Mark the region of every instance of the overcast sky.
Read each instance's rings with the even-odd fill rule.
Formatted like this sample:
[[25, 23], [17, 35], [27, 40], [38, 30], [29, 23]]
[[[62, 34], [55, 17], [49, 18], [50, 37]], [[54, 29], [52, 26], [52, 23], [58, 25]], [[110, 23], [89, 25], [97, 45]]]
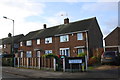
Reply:
[[[4, 19], [3, 16], [7, 16], [7, 17], [15, 20], [15, 35], [22, 34], [27, 34], [28, 32], [38, 30], [43, 28], [43, 24], [47, 24], [47, 27], [51, 27], [56, 25], [63, 24], [63, 22], [64, 18], [68, 17], [70, 20], [70, 22], [72, 22], [89, 18], [94, 17], [98, 18], [97, 19], [104, 36], [104, 37], [108, 34], [114, 29], [118, 26], [118, 0], [82, 0], [60, 0], [54, 1], [56, 0], [46, 0], [46, 2], [41, 0], [37, 1], [39, 0], [0, 0], [0, 38], [2, 38], [7, 37], [8, 33], [12, 33], [12, 21], [7, 19]], [[64, 14], [63, 15], [63, 16], [60, 15]]]

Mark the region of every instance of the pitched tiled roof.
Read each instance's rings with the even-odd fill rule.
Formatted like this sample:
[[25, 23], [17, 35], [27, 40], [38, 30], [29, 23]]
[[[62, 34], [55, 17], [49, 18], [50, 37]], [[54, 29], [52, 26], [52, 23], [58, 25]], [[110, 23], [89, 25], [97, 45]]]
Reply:
[[[12, 43], [12, 37], [6, 37], [8, 38], [3, 38], [2, 40], [2, 44], [8, 44]], [[19, 41], [20, 39], [24, 37], [24, 35], [22, 34], [18, 35], [17, 35], [13, 37], [13, 39], [14, 43], [20, 42]]]
[[94, 17], [92, 18], [86, 19], [74, 22], [68, 23], [70, 24], [65, 24], [59, 25], [52, 27], [48, 28], [35, 31], [30, 32], [22, 39], [21, 40], [21, 41], [26, 40], [28, 40], [40, 38], [51, 37], [59, 34], [63, 34], [73, 32], [79, 31], [88, 30], [91, 25], [92, 22], [96, 20], [96, 17]]

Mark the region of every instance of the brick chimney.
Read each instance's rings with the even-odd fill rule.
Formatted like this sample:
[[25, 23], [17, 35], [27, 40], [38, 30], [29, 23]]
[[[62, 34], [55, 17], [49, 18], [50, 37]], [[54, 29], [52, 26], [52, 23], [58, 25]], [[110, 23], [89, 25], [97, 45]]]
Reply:
[[12, 37], [12, 34], [10, 33], [9, 32], [8, 37]]
[[69, 22], [69, 18], [65, 18], [64, 20], [64, 24], [68, 24]]
[[47, 27], [47, 25], [45, 24], [43, 24], [43, 28], [46, 29]]

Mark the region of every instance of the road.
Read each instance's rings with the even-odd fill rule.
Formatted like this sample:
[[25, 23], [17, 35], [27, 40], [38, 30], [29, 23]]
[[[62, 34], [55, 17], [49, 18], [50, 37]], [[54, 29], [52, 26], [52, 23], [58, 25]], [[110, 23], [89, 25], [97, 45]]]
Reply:
[[[118, 80], [120, 79], [119, 75], [120, 77], [120, 69], [117, 68], [113, 66], [101, 66], [94, 70], [90, 70], [86, 72], [74, 72], [76, 73], [72, 72], [59, 72], [47, 71], [41, 70], [27, 69], [23, 69], [8, 67], [3, 67], [3, 78], [9, 78], [8, 80], [11, 78], [19, 78], [21, 80], [22, 78], [26, 79], [25, 78], [28, 80], [28, 78], [40, 78], [38, 79], [42, 78], [42, 79], [43, 80], [43, 78], [54, 78], [64, 79], [62, 78], [69, 80], [69, 79], [72, 80], [78, 79], [79, 80], [79, 78], [81, 78], [80, 80], [82, 79], [83, 80], [97, 80], [95, 79], [99, 80], [103, 79], [101, 80]], [[47, 80], [49, 79], [44, 79], [46, 80]], [[32, 79], [35, 80], [37, 79]], [[55, 79], [57, 80], [59, 79]]]
[[5, 72], [2, 72], [2, 78], [29, 78], [24, 76], [13, 74]]

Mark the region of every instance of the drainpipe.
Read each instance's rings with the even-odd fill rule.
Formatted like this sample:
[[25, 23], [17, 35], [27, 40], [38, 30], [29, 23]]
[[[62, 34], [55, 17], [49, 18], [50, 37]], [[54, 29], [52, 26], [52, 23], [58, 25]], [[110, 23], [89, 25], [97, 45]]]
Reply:
[[89, 58], [89, 46], [88, 43], [89, 45], [88, 40], [88, 30], [86, 30], [86, 42], [87, 54], [87, 61]]

